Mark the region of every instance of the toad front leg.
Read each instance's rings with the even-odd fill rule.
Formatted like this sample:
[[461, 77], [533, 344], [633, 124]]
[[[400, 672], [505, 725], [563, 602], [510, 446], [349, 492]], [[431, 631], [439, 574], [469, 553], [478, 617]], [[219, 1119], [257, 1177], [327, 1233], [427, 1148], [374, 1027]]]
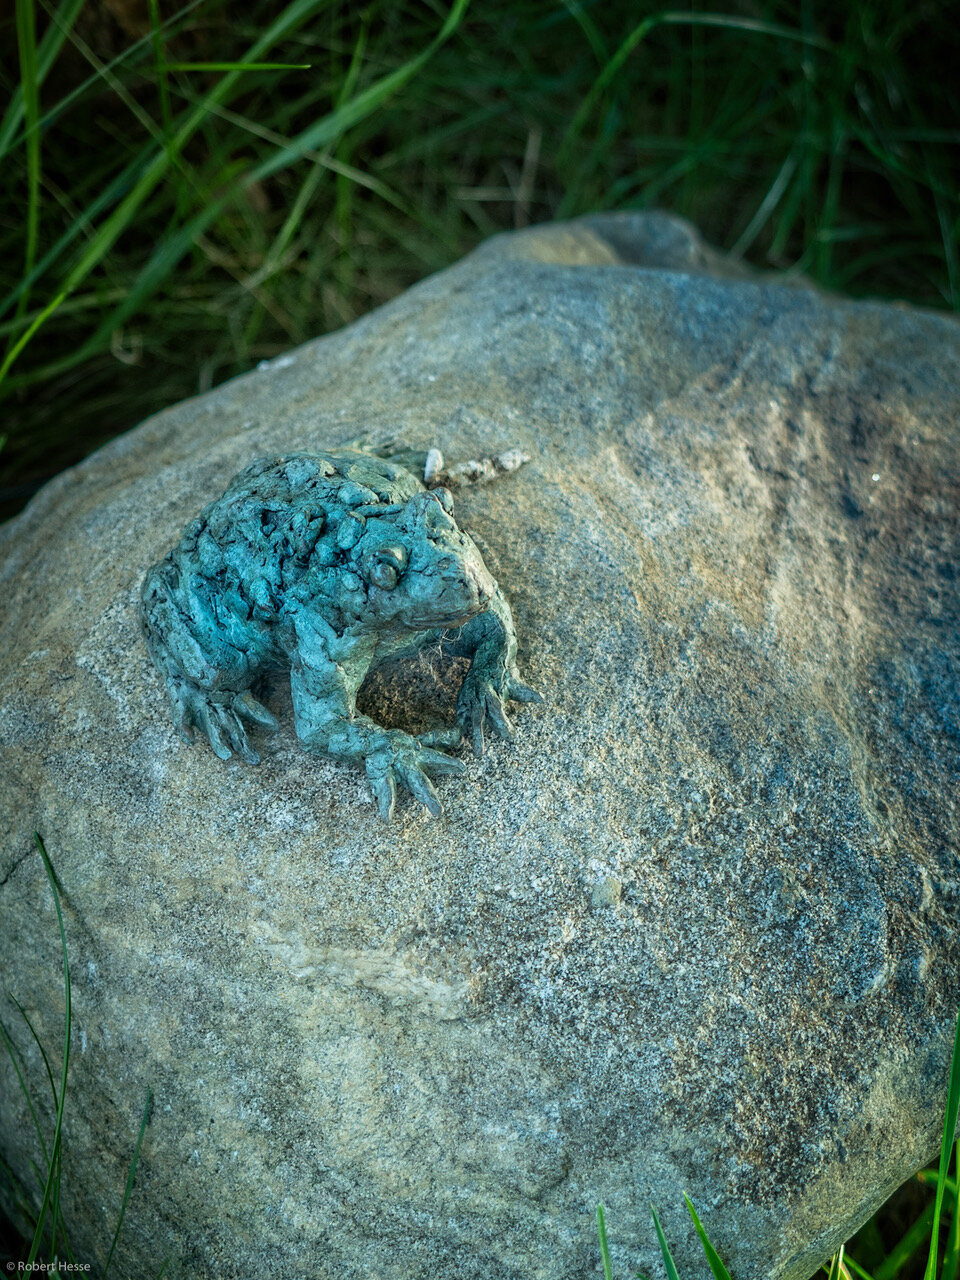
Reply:
[[475, 756], [482, 756], [485, 730], [491, 730], [503, 739], [512, 739], [512, 731], [504, 709], [504, 701], [543, 702], [542, 695], [522, 683], [516, 661], [517, 644], [512, 615], [506, 600], [498, 589], [488, 609], [457, 630], [446, 635], [443, 642], [443, 651], [458, 656], [471, 656], [472, 663], [459, 692], [456, 711], [458, 722], [465, 736], [469, 736]]
[[459, 742], [460, 730], [444, 730], [413, 736], [402, 731], [385, 729], [356, 711], [356, 694], [375, 654], [376, 640], [333, 636], [323, 624], [300, 617], [297, 624], [298, 648], [292, 659], [291, 678], [296, 734], [307, 748], [335, 760], [363, 764], [382, 818], [387, 822], [393, 816], [398, 784], [404, 787], [437, 818], [443, 810], [429, 775], [462, 774], [465, 770], [463, 763], [434, 748]]

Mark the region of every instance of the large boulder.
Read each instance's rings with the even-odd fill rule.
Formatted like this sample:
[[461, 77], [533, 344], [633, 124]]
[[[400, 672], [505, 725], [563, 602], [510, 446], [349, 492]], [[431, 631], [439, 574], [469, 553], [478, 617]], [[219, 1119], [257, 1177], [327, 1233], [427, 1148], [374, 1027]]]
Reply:
[[[43, 834], [61, 886], [73, 980], [74, 1041], [65, 1122], [64, 1191], [75, 1252], [103, 1264], [148, 1084], [156, 1098], [114, 1268], [124, 1276], [153, 1274], [169, 1253], [168, 1277], [351, 1280], [577, 1280], [601, 1274], [593, 1213], [605, 1204], [615, 1269], [659, 1272], [649, 1204], [656, 1204], [685, 1278], [706, 1272], [681, 1196], [687, 1191], [737, 1280], [802, 1280], [938, 1146], [958, 989], [958, 524], [960, 328], [946, 317], [748, 278], [706, 250], [687, 226], [660, 215], [605, 215], [500, 238], [348, 328], [157, 416], [48, 485], [0, 536], [2, 594], [0, 968], [49, 1046], [60, 1036], [59, 934], [33, 830]], [[361, 771], [309, 756], [295, 740], [282, 687], [272, 699], [282, 723], [258, 769], [180, 743], [137, 627], [141, 577], [233, 475], [257, 455], [331, 446], [365, 433], [441, 448], [452, 461], [519, 444], [533, 459], [520, 472], [458, 498], [458, 518], [478, 534], [516, 615], [522, 673], [547, 701], [515, 711], [516, 736], [440, 785], [447, 813], [435, 822], [406, 797], [391, 828], [381, 823]], [[450, 723], [462, 662], [414, 662], [368, 682], [363, 710], [392, 727]], [[12, 1070], [1, 1063], [0, 1148], [26, 1184], [37, 1153]], [[39, 1094], [44, 1068], [14, 1009], [11, 1025]]]

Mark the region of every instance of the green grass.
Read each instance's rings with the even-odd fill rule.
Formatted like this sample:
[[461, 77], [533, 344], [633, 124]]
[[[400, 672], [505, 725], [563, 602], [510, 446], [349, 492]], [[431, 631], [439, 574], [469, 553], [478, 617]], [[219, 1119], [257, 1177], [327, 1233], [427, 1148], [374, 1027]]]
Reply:
[[[56, 910], [63, 967], [64, 1024], [59, 1089], [48, 1053], [25, 1009], [11, 992], [10, 997], [39, 1054], [50, 1091], [54, 1127], [48, 1143], [41, 1120], [42, 1109], [28, 1082], [29, 1070], [24, 1052], [0, 1018], [0, 1041], [14, 1072], [32, 1124], [40, 1160], [30, 1162], [40, 1198], [39, 1210], [10, 1167], [0, 1159], [0, 1176], [19, 1217], [18, 1224], [0, 1224], [0, 1262], [49, 1263], [58, 1257], [74, 1264], [77, 1260], [70, 1246], [61, 1198], [63, 1170], [63, 1119], [66, 1106], [72, 1026], [72, 1005], [69, 961], [57, 876], [39, 833], [34, 840], [41, 857]], [[886, 1248], [879, 1226], [891, 1212], [886, 1207], [854, 1237], [852, 1250], [844, 1244], [824, 1268], [829, 1280], [920, 1280], [936, 1280], [941, 1233], [946, 1240], [939, 1280], [956, 1280], [958, 1262], [957, 1241], [960, 1230], [957, 1177], [948, 1176], [952, 1159], [956, 1166], [956, 1129], [960, 1103], [960, 1021], [958, 1017], [948, 1086], [939, 1167], [918, 1172], [914, 1183], [932, 1190], [934, 1199], [923, 1206], [897, 1240]], [[99, 1280], [107, 1280], [132, 1192], [152, 1101], [149, 1088], [121, 1201], [117, 1223]], [[714, 1280], [733, 1280], [690, 1199], [683, 1198]], [[604, 1280], [615, 1280], [609, 1247], [604, 1208], [597, 1205], [597, 1235]], [[681, 1279], [655, 1208], [650, 1210], [667, 1280]], [[855, 1257], [862, 1250], [871, 1270]], [[164, 1274], [167, 1264], [164, 1260], [157, 1274], [157, 1280]], [[632, 1272], [633, 1280], [646, 1280], [639, 1272]]]
[[[904, 1280], [921, 1276], [927, 1280], [956, 1280], [958, 1265], [957, 1241], [960, 1236], [960, 1211], [957, 1179], [948, 1177], [951, 1160], [957, 1161], [956, 1131], [960, 1100], [960, 1022], [958, 1018], [948, 1087], [939, 1166], [937, 1170], [922, 1170], [916, 1177], [916, 1182], [933, 1188], [934, 1196], [891, 1247], [884, 1247], [878, 1224], [889, 1215], [886, 1207], [855, 1236], [852, 1251], [844, 1244], [818, 1274], [826, 1273], [827, 1280]], [[718, 1280], [733, 1280], [707, 1233], [689, 1197], [684, 1196], [685, 1204], [711, 1273]], [[656, 1210], [651, 1208], [651, 1217], [667, 1280], [682, 1280]], [[615, 1280], [610, 1255], [603, 1205], [597, 1207], [597, 1230], [604, 1280]], [[944, 1204], [948, 1206], [948, 1221], [945, 1228], [946, 1245], [941, 1270], [937, 1269]], [[874, 1268], [872, 1272], [852, 1255], [863, 1248]], [[633, 1279], [644, 1280], [640, 1272], [632, 1272]]]
[[[947, 1092], [939, 1168], [919, 1171], [915, 1182], [933, 1189], [934, 1195], [890, 1248], [884, 1245], [879, 1225], [891, 1212], [886, 1206], [848, 1244], [843, 1245], [817, 1275], [826, 1274], [828, 1280], [910, 1280], [921, 1275], [927, 1280], [956, 1280], [958, 1265], [957, 1241], [960, 1236], [960, 1210], [957, 1177], [949, 1178], [950, 1163], [957, 1160], [956, 1130], [960, 1103], [960, 1020], [958, 1016]], [[714, 1280], [735, 1280], [727, 1270], [688, 1196], [683, 1198]], [[667, 1280], [682, 1280], [655, 1208], [650, 1212]], [[603, 1205], [597, 1207], [597, 1230], [604, 1280], [615, 1280], [610, 1255]], [[946, 1245], [939, 1274], [937, 1264], [942, 1234]], [[869, 1270], [854, 1256], [862, 1249], [873, 1270]], [[948, 1221], [944, 1225], [943, 1208], [946, 1203]], [[638, 1280], [645, 1280], [638, 1271], [631, 1273]]]
[[[0, 1239], [0, 1259], [10, 1271], [17, 1264], [52, 1263], [58, 1259], [74, 1265], [78, 1260], [71, 1249], [61, 1201], [63, 1178], [63, 1120], [66, 1103], [72, 1028], [72, 1007], [70, 970], [59, 890], [54, 870], [41, 836], [35, 833], [35, 842], [42, 861], [56, 910], [63, 968], [64, 1027], [59, 1088], [56, 1083], [49, 1056], [26, 1010], [12, 993], [8, 994], [40, 1055], [51, 1094], [54, 1129], [49, 1143], [45, 1138], [41, 1119], [42, 1109], [29, 1084], [27, 1059], [0, 1018], [0, 1042], [12, 1066], [33, 1127], [41, 1163], [30, 1161], [40, 1198], [39, 1210], [10, 1167], [0, 1159], [0, 1175], [20, 1221], [8, 1225], [15, 1234], [9, 1245]], [[152, 1102], [149, 1089], [122, 1197], [117, 1223], [99, 1280], [107, 1279], [133, 1189], [139, 1156]]]
[[960, 35], [932, 4], [763, 0], [672, 11], [612, 0], [374, 0], [362, 7], [335, 0], [253, 0], [239, 10], [222, 0], [143, 0], [106, 7], [102, 0], [15, 0], [0, 19], [0, 88], [9, 98], [0, 120], [0, 407], [7, 444], [0, 456], [0, 516], [10, 514], [38, 482], [150, 413], [365, 312], [498, 230], [599, 209], [665, 207], [696, 220], [711, 241], [762, 267], [804, 271], [830, 289], [959, 307]]

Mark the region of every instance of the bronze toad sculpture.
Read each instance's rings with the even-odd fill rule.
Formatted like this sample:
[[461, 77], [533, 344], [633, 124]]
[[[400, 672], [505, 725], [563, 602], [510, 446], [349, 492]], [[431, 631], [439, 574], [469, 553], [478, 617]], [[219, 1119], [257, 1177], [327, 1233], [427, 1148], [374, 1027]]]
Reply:
[[[482, 754], [485, 732], [511, 737], [504, 701], [539, 701], [541, 696], [522, 683], [516, 663], [517, 642], [510, 608], [472, 539], [457, 526], [448, 487], [428, 488], [404, 463], [411, 459], [428, 482], [485, 480], [526, 460], [517, 451], [443, 472], [439, 452], [390, 458], [347, 449], [341, 452], [296, 453], [257, 461], [234, 478], [222, 496], [187, 527], [178, 545], [146, 574], [142, 590], [142, 622], [147, 645], [167, 687], [175, 724], [187, 743], [199, 727], [219, 758], [259, 763], [243, 722], [274, 731], [278, 722], [260, 700], [264, 680], [274, 671], [290, 669], [296, 734], [308, 749], [340, 761], [362, 762], [383, 819], [392, 817], [399, 782], [436, 817], [443, 811], [430, 776], [464, 772], [463, 762], [438, 749], [469, 735], [476, 755]], [[415, 736], [387, 728], [356, 712], [356, 695], [367, 672], [386, 661], [432, 646], [472, 660], [456, 701], [458, 727]]]

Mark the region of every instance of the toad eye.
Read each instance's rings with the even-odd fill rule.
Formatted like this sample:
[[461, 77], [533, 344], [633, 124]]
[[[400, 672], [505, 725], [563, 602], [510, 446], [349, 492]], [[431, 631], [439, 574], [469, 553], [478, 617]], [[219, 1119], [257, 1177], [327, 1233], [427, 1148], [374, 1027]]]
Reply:
[[378, 561], [371, 566], [369, 573], [370, 582], [380, 588], [386, 590], [391, 590], [396, 587], [398, 580], [398, 573], [396, 568], [391, 564], [385, 561]]
[[396, 586], [407, 560], [407, 552], [403, 546], [385, 546], [368, 553], [365, 557], [364, 571], [368, 583], [386, 591], [393, 590]]

